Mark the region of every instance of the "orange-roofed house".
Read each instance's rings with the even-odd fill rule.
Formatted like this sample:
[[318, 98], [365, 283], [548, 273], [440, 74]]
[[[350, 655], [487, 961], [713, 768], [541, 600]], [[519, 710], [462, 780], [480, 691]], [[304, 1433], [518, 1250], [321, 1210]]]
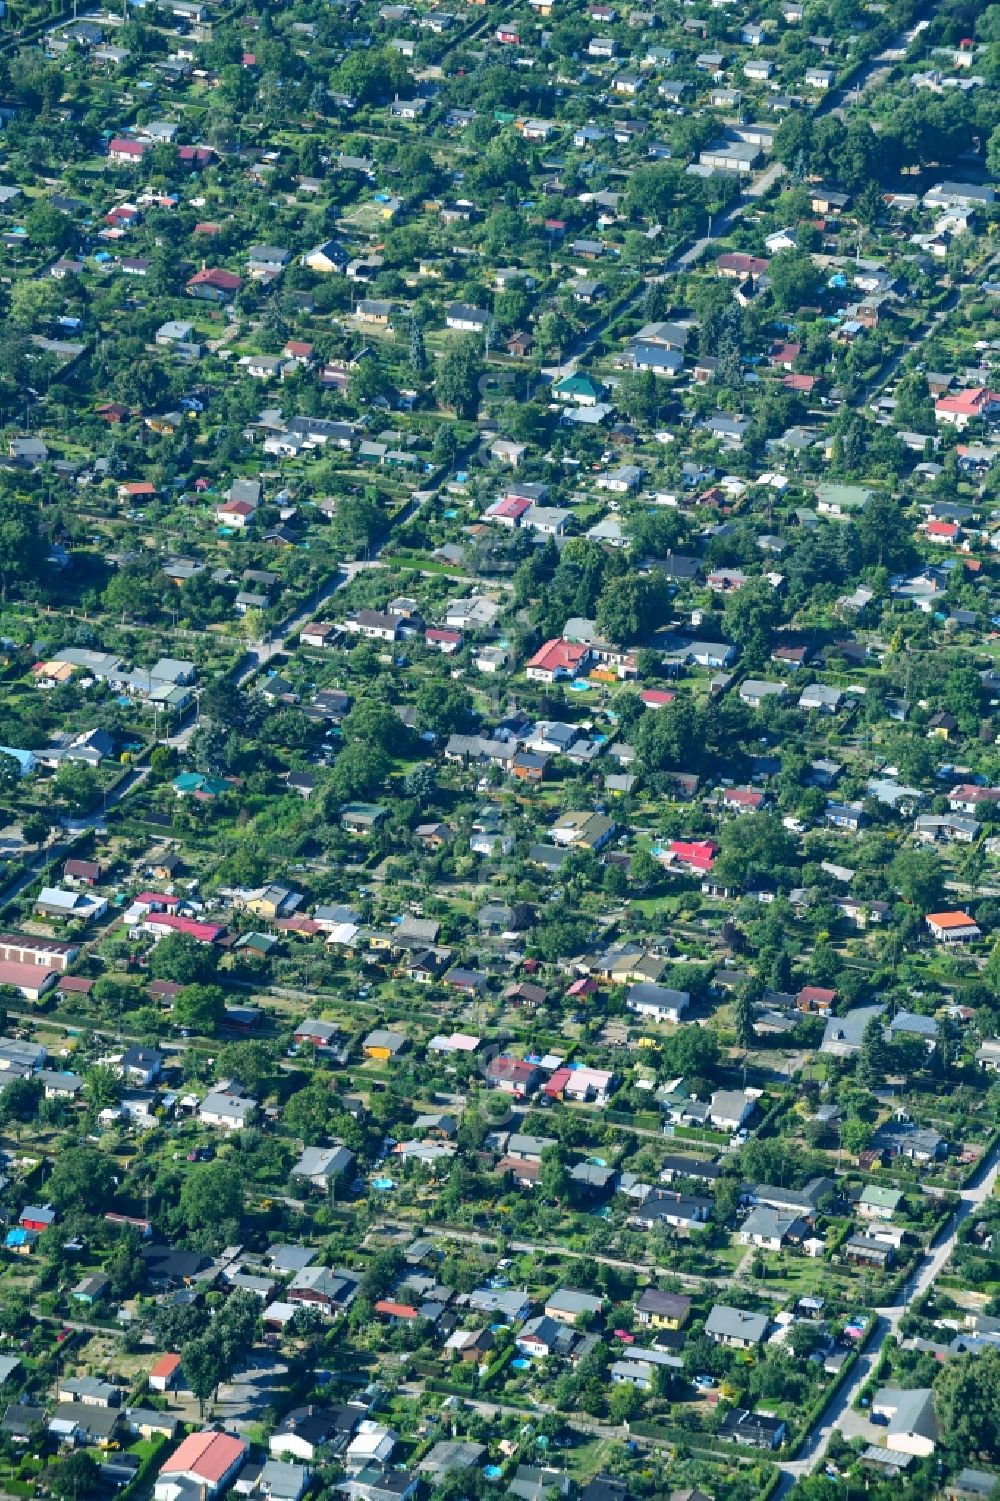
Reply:
[[963, 912], [942, 912], [927, 915], [925, 920], [932, 935], [938, 942], [950, 944], [975, 941], [981, 936], [981, 930], [972, 918]]
[[412, 1322], [420, 1317], [419, 1311], [415, 1306], [390, 1299], [381, 1299], [374, 1304], [374, 1312], [392, 1324]]
[[175, 1384], [179, 1377], [181, 1366], [181, 1357], [175, 1353], [169, 1353], [162, 1356], [151, 1369], [148, 1379], [148, 1383], [151, 1390], [165, 1393]]
[[235, 1477], [247, 1457], [248, 1445], [243, 1440], [223, 1432], [207, 1430], [187, 1436], [161, 1468], [154, 1487], [154, 1501], [208, 1501], [224, 1490]]

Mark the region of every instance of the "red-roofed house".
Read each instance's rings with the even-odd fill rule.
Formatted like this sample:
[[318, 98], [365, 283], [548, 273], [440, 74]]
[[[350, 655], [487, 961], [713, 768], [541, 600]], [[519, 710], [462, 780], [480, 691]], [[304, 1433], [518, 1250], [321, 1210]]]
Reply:
[[461, 649], [464, 639], [461, 631], [444, 628], [428, 628], [425, 632], [425, 641], [443, 654], [450, 655]]
[[180, 1374], [181, 1365], [180, 1355], [173, 1353], [169, 1353], [162, 1356], [149, 1371], [148, 1384], [151, 1389], [160, 1392], [167, 1392], [176, 1382]]
[[518, 527], [523, 516], [534, 504], [529, 498], [513, 495], [508, 495], [503, 497], [488, 508], [485, 514], [486, 519], [509, 529], [514, 529]]
[[716, 262], [716, 269], [719, 274], [733, 279], [742, 280], [747, 277], [757, 277], [766, 273], [769, 267], [769, 260], [738, 252], [736, 253], [725, 253], [719, 256]]
[[795, 361], [801, 353], [801, 344], [792, 342], [776, 341], [769, 352], [769, 360], [772, 368], [782, 368], [790, 372]]
[[57, 983], [56, 990], [61, 995], [89, 995], [95, 983], [94, 979], [81, 976], [62, 975]]
[[160, 936], [173, 932], [182, 933], [201, 943], [214, 944], [225, 932], [225, 925], [204, 922], [168, 913], [150, 912], [141, 925], [144, 931]]
[[752, 789], [731, 787], [724, 790], [722, 799], [726, 808], [737, 812], [757, 811], [761, 808], [765, 800], [765, 793]]
[[820, 1012], [827, 1013], [831, 1011], [837, 995], [836, 990], [813, 985], [806, 985], [801, 988], [795, 999], [796, 1007], [800, 1010], [808, 1012]]
[[640, 699], [647, 708], [657, 710], [666, 706], [675, 700], [676, 695], [669, 690], [651, 689], [641, 690]]
[[1000, 394], [985, 387], [977, 387], [939, 397], [935, 404], [935, 413], [938, 420], [962, 430], [972, 421], [1000, 416]]
[[154, 1487], [155, 1501], [180, 1501], [192, 1495], [210, 1499], [219, 1494], [235, 1477], [247, 1457], [248, 1447], [246, 1441], [226, 1433], [208, 1430], [189, 1435], [161, 1468]]
[[1000, 804], [1000, 788], [981, 787], [973, 784], [961, 784], [954, 787], [948, 795], [948, 802], [952, 811], [975, 815], [980, 806]]
[[786, 375], [782, 383], [784, 388], [797, 393], [807, 395], [811, 394], [818, 381], [818, 377], [806, 374], [791, 373]]
[[37, 1001], [57, 980], [57, 970], [36, 962], [21, 962], [14, 960], [0, 960], [0, 984], [17, 990], [25, 1000]]
[[552, 1099], [562, 1099], [564, 1092], [572, 1077], [572, 1072], [569, 1067], [562, 1067], [554, 1071], [543, 1088], [543, 1094]]
[[488, 1086], [519, 1098], [531, 1094], [535, 1089], [539, 1081], [539, 1072], [535, 1065], [500, 1053], [492, 1059], [486, 1068], [486, 1077]]
[[310, 343], [298, 340], [288, 339], [282, 351], [285, 357], [303, 366], [307, 365], [313, 360], [314, 346]]
[[669, 846], [669, 851], [678, 863], [696, 871], [707, 872], [711, 871], [718, 848], [714, 842], [706, 840], [698, 841], [689, 841], [673, 840]]
[[545, 643], [526, 664], [526, 676], [531, 679], [551, 684], [561, 678], [572, 678], [582, 673], [591, 665], [593, 654], [590, 647], [556, 638]]
[[171, 894], [163, 894], [152, 891], [144, 891], [133, 899], [132, 906], [144, 908], [146, 912], [161, 911], [167, 911], [180, 905], [180, 896]]
[[942, 543], [952, 543], [958, 541], [962, 534], [960, 526], [956, 523], [937, 520], [930, 520], [926, 526], [926, 535], [932, 540]]
[[152, 143], [135, 141], [124, 138], [116, 137], [110, 140], [108, 148], [108, 160], [118, 163], [133, 164], [141, 160], [146, 151], [151, 148]]
[[231, 302], [242, 285], [241, 277], [236, 274], [217, 268], [203, 268], [189, 279], [186, 285], [186, 294], [200, 299], [218, 302]]
[[187, 166], [202, 167], [208, 165], [213, 159], [215, 154], [212, 149], [204, 146], [182, 145], [177, 148], [177, 157], [179, 162]]
[[252, 522], [256, 508], [249, 502], [245, 500], [232, 500], [224, 503], [216, 508], [216, 520], [222, 524], [242, 529], [248, 527]]

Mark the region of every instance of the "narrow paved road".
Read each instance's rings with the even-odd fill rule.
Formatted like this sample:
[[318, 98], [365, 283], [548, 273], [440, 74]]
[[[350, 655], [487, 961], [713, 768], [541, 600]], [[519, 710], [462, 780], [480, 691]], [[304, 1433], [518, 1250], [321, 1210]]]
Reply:
[[70, 852], [79, 835], [86, 833], [102, 825], [108, 809], [116, 805], [149, 775], [149, 767], [138, 767], [127, 773], [114, 790], [105, 797], [100, 808], [83, 818], [73, 820], [65, 837], [59, 837], [41, 848], [8, 886], [0, 892], [0, 903], [10, 901], [28, 886], [46, 865]]
[[[868, 1346], [801, 1446], [798, 1459], [781, 1464], [782, 1478], [774, 1497], [781, 1498], [823, 1460], [834, 1432], [844, 1432], [853, 1403], [874, 1369], [887, 1336], [897, 1333], [901, 1321], [914, 1302], [928, 1291], [951, 1257], [961, 1226], [992, 1194], [1000, 1171], [1000, 1146], [985, 1159], [973, 1184], [963, 1190], [953, 1216], [932, 1248], [924, 1254], [916, 1269], [901, 1291], [898, 1303], [878, 1309], [879, 1322]], [[871, 1442], [878, 1442], [882, 1430], [872, 1429]]]
[[735, 197], [733, 203], [711, 221], [709, 232], [675, 257], [664, 271], [643, 278], [630, 298], [610, 314], [600, 318], [576, 339], [559, 364], [542, 368], [542, 373], [555, 382], [574, 372], [579, 361], [602, 335], [612, 320], [616, 321], [636, 307], [643, 299], [651, 286], [693, 266], [713, 243], [725, 236], [736, 220], [752, 205], [769, 192], [784, 170], [781, 163], [773, 162], [751, 182], [742, 194]]

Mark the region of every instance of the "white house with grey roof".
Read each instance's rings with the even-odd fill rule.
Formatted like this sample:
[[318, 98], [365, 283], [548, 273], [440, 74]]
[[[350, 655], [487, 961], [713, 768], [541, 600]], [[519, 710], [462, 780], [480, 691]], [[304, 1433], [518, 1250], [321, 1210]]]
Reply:
[[354, 1154], [340, 1144], [332, 1148], [306, 1147], [291, 1171], [292, 1177], [309, 1183], [313, 1187], [323, 1191], [328, 1191], [332, 1183], [349, 1171], [354, 1162]]
[[765, 1338], [769, 1321], [766, 1314], [751, 1312], [726, 1305], [715, 1304], [706, 1321], [705, 1334], [715, 1342], [731, 1348], [749, 1350], [761, 1344]]

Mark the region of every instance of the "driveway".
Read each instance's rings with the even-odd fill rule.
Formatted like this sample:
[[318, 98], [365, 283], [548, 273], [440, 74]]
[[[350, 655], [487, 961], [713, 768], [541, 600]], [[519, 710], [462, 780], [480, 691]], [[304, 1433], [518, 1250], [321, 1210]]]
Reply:
[[212, 1408], [215, 1418], [236, 1431], [243, 1431], [258, 1420], [263, 1410], [269, 1407], [279, 1408], [284, 1397], [288, 1368], [284, 1362], [254, 1352], [251, 1365], [232, 1380], [220, 1386], [217, 1399]]

